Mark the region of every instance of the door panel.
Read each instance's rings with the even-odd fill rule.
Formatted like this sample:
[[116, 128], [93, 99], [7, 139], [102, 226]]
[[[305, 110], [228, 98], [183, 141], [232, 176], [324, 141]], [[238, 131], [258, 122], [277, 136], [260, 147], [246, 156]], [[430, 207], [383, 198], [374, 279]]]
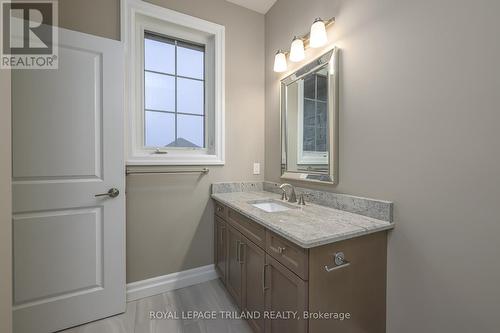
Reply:
[[17, 278], [14, 291], [14, 304], [18, 305], [54, 296], [63, 296], [76, 292], [84, 292], [97, 287], [102, 287], [102, 265], [103, 261], [102, 240], [102, 208], [90, 208], [88, 209], [70, 210], [17, 215], [14, 220], [14, 252], [16, 256], [14, 268], [14, 274]]
[[227, 224], [228, 248], [227, 263], [227, 275], [226, 286], [229, 292], [233, 297], [237, 305], [241, 308], [242, 302], [242, 264], [239, 257], [240, 251], [241, 238], [241, 234], [235, 229]]
[[[13, 154], [13, 227], [14, 249], [14, 325], [16, 333], [33, 332], [51, 332], [116, 314], [125, 311], [125, 221], [123, 125], [123, 50], [121, 42], [92, 36], [59, 28], [59, 70], [20, 70], [12, 72]], [[111, 188], [117, 188], [122, 194], [115, 198], [94, 196], [106, 192]]]
[[[99, 53], [85, 50], [77, 50], [63, 44], [59, 47], [60, 57], [59, 70], [37, 70], [37, 74], [30, 70], [13, 71], [12, 79], [12, 89], [15, 95], [29, 94], [30, 98], [13, 98], [13, 179], [51, 180], [68, 178], [100, 178], [102, 174], [102, 149], [100, 136], [102, 129], [101, 117], [102, 113], [102, 61]], [[71, 154], [77, 150], [78, 154]]]
[[[265, 296], [263, 288], [263, 271], [265, 267], [265, 252], [246, 237], [242, 236], [243, 262], [243, 289], [242, 310], [251, 312], [256, 311], [263, 315], [265, 308]], [[263, 317], [256, 319], [249, 318], [249, 323], [255, 332], [264, 332], [265, 329]]]
[[[297, 311], [300, 316], [307, 310], [308, 288], [308, 283], [297, 276], [269, 255], [266, 255], [266, 288], [266, 311]], [[284, 332], [291, 333], [303, 333], [307, 332], [307, 321], [302, 319], [300, 320], [284, 320], [278, 319], [272, 320], [266, 319], [266, 333], [280, 333]]]

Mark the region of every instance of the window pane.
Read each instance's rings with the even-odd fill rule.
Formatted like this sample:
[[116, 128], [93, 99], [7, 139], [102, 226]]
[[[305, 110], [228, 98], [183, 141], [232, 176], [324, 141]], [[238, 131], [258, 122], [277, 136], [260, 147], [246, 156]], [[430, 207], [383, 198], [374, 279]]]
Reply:
[[304, 126], [314, 126], [315, 124], [316, 111], [315, 106], [315, 102], [313, 101], [308, 100], [304, 100]]
[[178, 46], [177, 49], [177, 75], [194, 78], [200, 79], [204, 79], [204, 53], [205, 52], [184, 47]]
[[195, 80], [188, 79], [178, 78], [177, 85], [177, 102], [178, 100], [177, 108], [177, 112], [186, 113], [197, 114], [204, 115], [204, 82]]
[[175, 115], [173, 114], [160, 112], [146, 111], [145, 114], [145, 145], [148, 147], [162, 147], [166, 146], [172, 142], [175, 138]]
[[319, 152], [323, 152], [327, 151], [326, 146], [327, 148], [327, 131], [326, 127], [316, 128], [316, 147], [315, 151]]
[[200, 116], [180, 115], [179, 113], [178, 117], [177, 132], [177, 146], [184, 147], [204, 147], [204, 117]]
[[317, 103], [316, 118], [316, 126], [321, 127], [327, 127], [327, 103], [318, 101]]
[[328, 84], [327, 79], [325, 76], [319, 75], [317, 77], [317, 99], [323, 101], [327, 101], [327, 90]]
[[310, 75], [304, 78], [304, 98], [314, 99], [316, 98], [315, 93], [315, 75]]
[[145, 108], [154, 110], [175, 111], [175, 78], [170, 76], [155, 73], [145, 72]]
[[303, 151], [315, 151], [315, 128], [310, 126], [306, 126], [304, 127], [303, 138]]
[[175, 74], [175, 46], [172, 44], [151, 39], [145, 38], [145, 69], [148, 70], [161, 72], [171, 74]]

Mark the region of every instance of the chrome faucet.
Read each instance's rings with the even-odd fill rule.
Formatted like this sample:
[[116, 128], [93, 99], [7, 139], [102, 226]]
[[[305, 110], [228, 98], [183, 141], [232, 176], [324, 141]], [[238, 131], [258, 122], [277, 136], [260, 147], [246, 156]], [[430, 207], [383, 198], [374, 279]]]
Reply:
[[290, 194], [290, 195], [288, 198], [288, 202], [293, 203], [297, 202], [297, 200], [294, 186], [290, 184], [286, 183], [280, 185], [280, 189], [284, 192], [283, 193], [282, 199], [285, 200], [287, 199], [287, 196], [285, 188], [288, 187], [291, 189]]

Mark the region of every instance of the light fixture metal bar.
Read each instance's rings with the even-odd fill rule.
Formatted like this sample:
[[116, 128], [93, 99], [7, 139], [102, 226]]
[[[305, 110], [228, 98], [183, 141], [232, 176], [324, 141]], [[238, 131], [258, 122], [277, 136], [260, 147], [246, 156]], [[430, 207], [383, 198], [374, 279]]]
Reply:
[[[286, 71], [287, 68], [286, 59], [290, 54], [291, 50], [285, 50], [281, 49], [276, 52], [274, 63], [274, 72], [278, 72], [278, 73]], [[295, 36], [293, 40], [300, 39], [303, 43], [303, 49], [306, 50], [310, 47], [310, 30], [307, 34], [300, 36]], [[335, 17], [333, 17], [327, 20], [323, 20], [318, 18], [313, 22], [323, 21], [325, 28], [326, 28], [334, 24], [336, 20]], [[285, 64], [283, 65], [280, 64], [284, 61]], [[296, 63], [299, 59], [295, 60]], [[276, 64], [282, 65], [280, 66]]]

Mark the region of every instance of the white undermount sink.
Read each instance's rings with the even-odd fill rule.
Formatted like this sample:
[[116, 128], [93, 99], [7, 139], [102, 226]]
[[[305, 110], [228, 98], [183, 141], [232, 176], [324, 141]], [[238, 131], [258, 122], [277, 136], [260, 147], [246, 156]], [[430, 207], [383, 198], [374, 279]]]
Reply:
[[271, 200], [263, 200], [253, 201], [249, 202], [251, 205], [264, 211], [269, 213], [276, 212], [281, 212], [286, 211], [292, 209], [296, 209], [297, 207], [281, 202], [277, 200], [269, 199]]

